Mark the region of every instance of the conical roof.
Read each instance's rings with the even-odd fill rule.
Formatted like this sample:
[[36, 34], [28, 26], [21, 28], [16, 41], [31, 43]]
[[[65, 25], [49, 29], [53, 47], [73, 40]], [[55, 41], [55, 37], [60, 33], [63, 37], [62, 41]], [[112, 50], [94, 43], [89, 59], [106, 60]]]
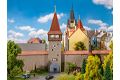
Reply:
[[62, 34], [62, 32], [61, 32], [58, 20], [56, 12], [55, 11], [54, 15], [50, 29], [48, 33], [49, 34]]
[[75, 19], [74, 14], [74, 13], [73, 6], [70, 12], [70, 19], [73, 20]]
[[77, 28], [80, 28], [81, 30], [85, 30], [83, 27], [81, 20], [79, 19], [77, 24]]

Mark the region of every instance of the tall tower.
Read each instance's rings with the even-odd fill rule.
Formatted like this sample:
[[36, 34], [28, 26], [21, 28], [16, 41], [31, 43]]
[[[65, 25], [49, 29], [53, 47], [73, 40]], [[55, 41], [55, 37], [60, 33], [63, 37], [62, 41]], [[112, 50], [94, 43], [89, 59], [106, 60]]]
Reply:
[[49, 48], [48, 54], [49, 66], [49, 71], [52, 72], [61, 72], [61, 46], [62, 36], [62, 32], [61, 32], [58, 20], [56, 11], [55, 10], [54, 15], [50, 29], [48, 33]]
[[77, 28], [76, 27], [77, 22], [76, 21], [74, 15], [73, 5], [70, 12], [70, 18], [68, 20], [68, 25], [67, 23], [68, 28], [73, 29]]

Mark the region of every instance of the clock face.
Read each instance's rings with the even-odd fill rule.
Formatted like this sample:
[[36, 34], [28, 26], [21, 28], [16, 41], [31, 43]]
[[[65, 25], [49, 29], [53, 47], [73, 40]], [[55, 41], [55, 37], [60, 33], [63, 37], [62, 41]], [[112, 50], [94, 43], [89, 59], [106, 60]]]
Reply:
[[55, 35], [55, 38], [59, 38], [59, 35]]
[[54, 38], [54, 35], [50, 35], [50, 38]]
[[50, 38], [59, 38], [59, 35], [50, 35]]

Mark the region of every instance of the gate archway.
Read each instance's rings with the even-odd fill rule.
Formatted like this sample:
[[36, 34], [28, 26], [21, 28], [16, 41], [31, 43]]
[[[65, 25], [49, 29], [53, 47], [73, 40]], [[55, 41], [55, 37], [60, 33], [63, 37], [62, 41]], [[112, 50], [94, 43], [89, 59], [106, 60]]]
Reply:
[[55, 63], [51, 63], [50, 66], [50, 72], [55, 73], [56, 73], [60, 72], [60, 68], [59, 64]]

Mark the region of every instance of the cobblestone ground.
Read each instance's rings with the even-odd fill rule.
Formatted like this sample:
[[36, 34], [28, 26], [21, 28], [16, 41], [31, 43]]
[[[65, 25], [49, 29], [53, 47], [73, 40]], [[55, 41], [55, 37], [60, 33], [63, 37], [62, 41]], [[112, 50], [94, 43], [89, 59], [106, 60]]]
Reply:
[[[48, 75], [44, 75], [38, 76], [38, 75], [34, 77], [33, 76], [28, 80], [47, 80], [44, 78]], [[54, 76], [54, 78], [52, 79], [49, 80], [55, 80], [55, 78], [61, 74], [63, 73], [56, 73], [54, 74], [50, 74]]]

